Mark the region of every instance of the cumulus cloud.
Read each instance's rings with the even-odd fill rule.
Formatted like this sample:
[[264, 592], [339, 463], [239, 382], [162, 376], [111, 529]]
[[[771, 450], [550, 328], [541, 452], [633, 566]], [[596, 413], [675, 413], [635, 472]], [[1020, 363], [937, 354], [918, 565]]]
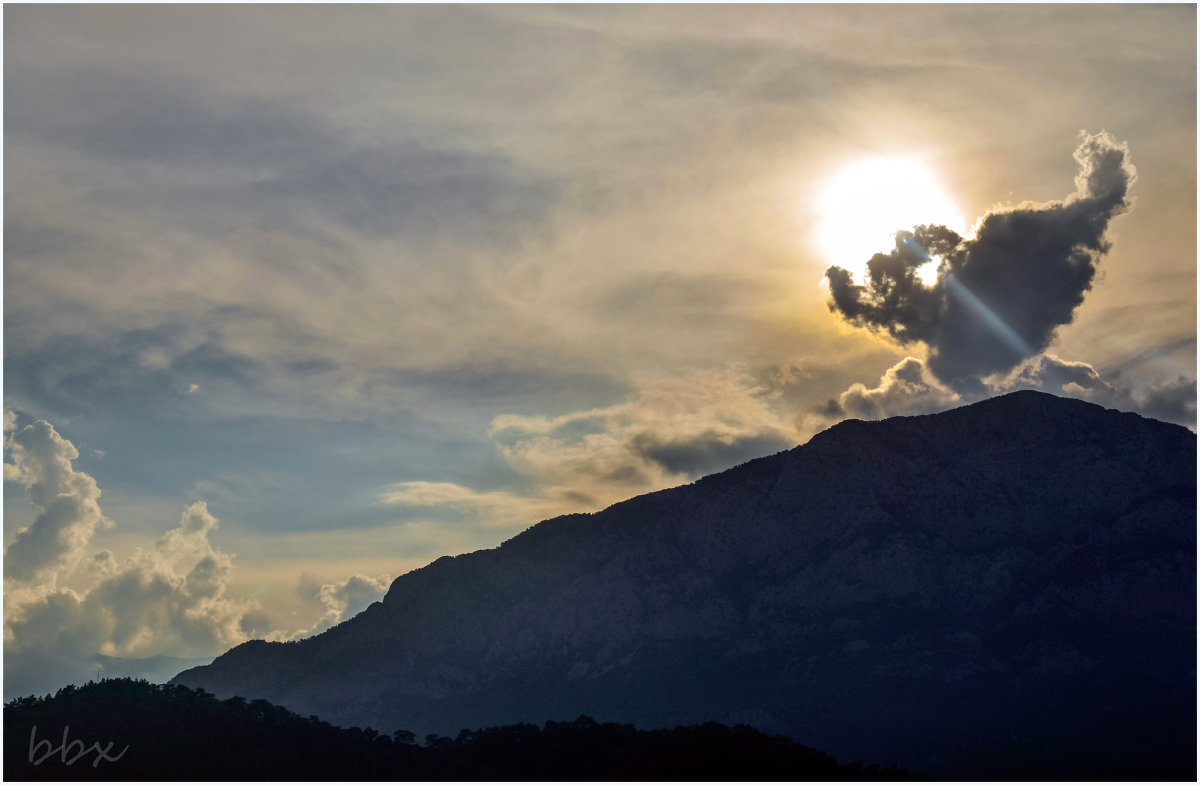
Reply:
[[979, 390], [959, 392], [941, 383], [920, 359], [908, 357], [887, 370], [874, 389], [856, 382], [838, 396], [817, 407], [813, 413], [827, 421], [846, 418], [879, 419], [894, 416], [930, 413], [970, 403], [988, 395], [1008, 393], [1020, 389], [1032, 389], [1089, 401], [1108, 408], [1139, 412], [1146, 416], [1191, 427], [1196, 423], [1196, 380], [1184, 377], [1134, 389], [1114, 379], [1107, 379], [1090, 363], [1063, 359], [1051, 353], [1043, 353], [1024, 361], [1005, 375], [984, 379]]
[[97, 580], [85, 591], [24, 585], [6, 579], [5, 610], [5, 652], [49, 651], [86, 658], [98, 653], [115, 656], [140, 657], [168, 652], [182, 656], [208, 656], [245, 640], [241, 617], [252, 608], [252, 601], [227, 597], [225, 593], [233, 556], [213, 548], [207, 537], [219, 524], [201, 501], [186, 508], [177, 527], [163, 535], [150, 548], [138, 549], [129, 558], [118, 564], [110, 552], [102, 551], [92, 556]]
[[319, 583], [306, 576], [302, 578], [300, 590], [305, 599], [322, 610], [321, 616], [312, 627], [295, 633], [293, 639], [305, 637], [319, 633], [361, 612], [374, 602], [381, 600], [391, 583], [393, 576], [382, 576], [372, 577], [356, 573], [343, 581], [331, 583]]
[[[1122, 393], [1102, 378], [1100, 374], [1090, 363], [1066, 360], [1048, 353], [1028, 360], [1017, 367], [1007, 377], [994, 384], [999, 391], [1006, 391], [1022, 388], [1032, 388], [1057, 393], [1075, 393], [1075, 396], [1115, 405]], [[1126, 400], [1126, 405], [1132, 404], [1132, 400]]]
[[868, 389], [863, 383], [855, 383], [845, 391], [819, 408], [819, 413], [832, 418], [852, 417], [862, 419], [879, 419], [891, 416], [920, 414], [943, 410], [963, 401], [959, 394], [938, 382], [919, 358], [908, 357], [887, 370], [876, 387]]
[[[37, 514], [33, 523], [20, 531], [4, 553], [5, 580], [53, 584], [58, 573], [72, 570], [83, 557], [95, 530], [112, 526], [99, 507], [100, 490], [91, 476], [73, 469], [72, 462], [80, 456], [74, 445], [61, 437], [48, 422], [38, 421], [6, 437], [5, 444], [12, 458], [4, 467], [4, 479], [22, 482]], [[5, 413], [5, 433], [15, 428], [15, 418]]]
[[[1136, 176], [1127, 147], [1105, 132], [1083, 135], [1074, 155], [1080, 169], [1075, 180], [1076, 192], [1063, 201], [1028, 203], [989, 212], [979, 221], [974, 238], [964, 238], [944, 226], [919, 226], [897, 234], [895, 249], [870, 258], [866, 282], [858, 284], [849, 271], [835, 266], [825, 271], [831, 294], [830, 308], [854, 324], [887, 333], [903, 344], [924, 343], [928, 349], [927, 367], [943, 382], [960, 392], [980, 391], [982, 377], [1007, 371], [1047, 348], [1057, 328], [1070, 322], [1094, 279], [1098, 261], [1111, 247], [1104, 237], [1110, 219], [1132, 208], [1128, 192]], [[917, 269], [932, 258], [939, 260], [937, 281], [929, 286], [919, 277]]]
[[1026, 361], [993, 385], [1000, 393], [1018, 389], [1036, 389], [1090, 401], [1109, 408], [1140, 412], [1146, 416], [1191, 427], [1196, 423], [1197, 393], [1196, 380], [1183, 377], [1165, 381], [1140, 389], [1134, 389], [1118, 380], [1108, 380], [1092, 365], [1085, 362], [1066, 360], [1048, 353]]
[[387, 590], [388, 578], [355, 575], [344, 581], [312, 588], [312, 600], [322, 612], [313, 628], [289, 635], [276, 627], [253, 599], [228, 595], [228, 588], [235, 555], [216, 548], [210, 540], [220, 523], [202, 500], [185, 508], [177, 525], [150, 544], [121, 559], [108, 550], [95, 548], [92, 541], [98, 527], [114, 525], [102, 513], [98, 503], [100, 491], [93, 477], [74, 468], [77, 448], [43, 420], [17, 431], [15, 414], [5, 411], [6, 446], [13, 461], [5, 464], [5, 479], [21, 482], [37, 514], [34, 524], [19, 532], [4, 554], [4, 641], [6, 690], [12, 695], [59, 685], [88, 673], [95, 655], [136, 658], [166, 654], [185, 657], [210, 657], [253, 636], [287, 638], [324, 629], [359, 611]]

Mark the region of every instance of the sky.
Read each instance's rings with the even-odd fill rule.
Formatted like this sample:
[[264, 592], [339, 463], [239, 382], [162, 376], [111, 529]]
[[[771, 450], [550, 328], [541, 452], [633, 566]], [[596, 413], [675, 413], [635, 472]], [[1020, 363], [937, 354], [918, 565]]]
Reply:
[[9, 5], [4, 8], [4, 696], [45, 690], [99, 668], [95, 656], [209, 658], [251, 637], [290, 640], [322, 630], [380, 598], [393, 578], [443, 556], [492, 547], [552, 515], [590, 511], [797, 445], [839, 420], [934, 412], [1018, 388], [1040, 389], [1195, 427], [1196, 329], [1196, 11], [1194, 5], [665, 6]]

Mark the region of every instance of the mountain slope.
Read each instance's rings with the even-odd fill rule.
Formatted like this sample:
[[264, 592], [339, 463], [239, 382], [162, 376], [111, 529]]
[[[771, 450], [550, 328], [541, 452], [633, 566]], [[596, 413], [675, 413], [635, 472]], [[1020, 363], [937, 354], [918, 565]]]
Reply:
[[177, 683], [268, 700], [342, 724], [451, 734], [463, 727], [588, 715], [650, 727], [715, 720], [784, 733], [843, 759], [868, 759], [943, 778], [1088, 776], [1150, 778], [1195, 776], [1195, 435], [1183, 428], [1040, 393], [1020, 392], [936, 415], [838, 424], [797, 448], [676, 488], [622, 502], [596, 514], [567, 516], [540, 523], [495, 549], [444, 559], [396, 579], [382, 603], [314, 638], [290, 644], [250, 642], [175, 678]]

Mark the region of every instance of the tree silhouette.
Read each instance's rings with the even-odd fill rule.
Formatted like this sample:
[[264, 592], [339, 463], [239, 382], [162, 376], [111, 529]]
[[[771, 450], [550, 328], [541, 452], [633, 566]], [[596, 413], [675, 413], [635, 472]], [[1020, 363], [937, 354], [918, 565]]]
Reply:
[[16, 698], [4, 706], [4, 778], [32, 780], [478, 780], [793, 780], [908, 779], [907, 773], [894, 769], [839, 767], [831, 757], [778, 736], [769, 736], [742, 724], [731, 728], [715, 723], [664, 730], [639, 731], [629, 724], [601, 723], [584, 715], [571, 722], [547, 721], [543, 727], [529, 724], [462, 730], [453, 738], [428, 733], [422, 747], [413, 732], [401, 728], [388, 735], [371, 728], [338, 728], [312, 715], [303, 717], [264, 700], [220, 699], [205, 691], [128, 679], [107, 679], [77, 687], [63, 687], [53, 696]]

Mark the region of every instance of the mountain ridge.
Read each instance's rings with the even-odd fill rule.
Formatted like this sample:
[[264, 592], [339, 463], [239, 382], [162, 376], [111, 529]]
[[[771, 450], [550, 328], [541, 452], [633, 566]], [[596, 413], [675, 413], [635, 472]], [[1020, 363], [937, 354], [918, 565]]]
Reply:
[[[1052, 771], [1034, 752], [1040, 738], [1055, 738], [1051, 722], [1032, 720], [1033, 747], [1004, 740], [1031, 693], [1062, 704], [1055, 716], [1088, 725], [1087, 738], [1057, 763], [1072, 766], [1103, 737], [1129, 724], [1087, 708], [1096, 680], [1134, 662], [1144, 663], [1123, 700], [1146, 722], [1169, 715], [1171, 739], [1188, 731], [1162, 673], [1188, 684], [1194, 709], [1195, 659], [1195, 435], [1183, 428], [1045, 393], [1022, 391], [932, 415], [839, 423], [801, 445], [679, 486], [625, 500], [596, 513], [567, 515], [541, 522], [493, 548], [441, 559], [395, 579], [381, 603], [313, 638], [289, 644], [250, 642], [174, 679], [178, 683], [268, 700], [342, 724], [394, 725], [445, 733], [469, 725], [586, 714], [653, 727], [688, 721], [746, 722], [851, 759], [867, 758], [947, 777], [989, 765], [993, 774]], [[939, 749], [936, 736], [950, 728], [970, 729], [960, 751]], [[998, 716], [979, 716], [978, 701], [993, 701]]]

